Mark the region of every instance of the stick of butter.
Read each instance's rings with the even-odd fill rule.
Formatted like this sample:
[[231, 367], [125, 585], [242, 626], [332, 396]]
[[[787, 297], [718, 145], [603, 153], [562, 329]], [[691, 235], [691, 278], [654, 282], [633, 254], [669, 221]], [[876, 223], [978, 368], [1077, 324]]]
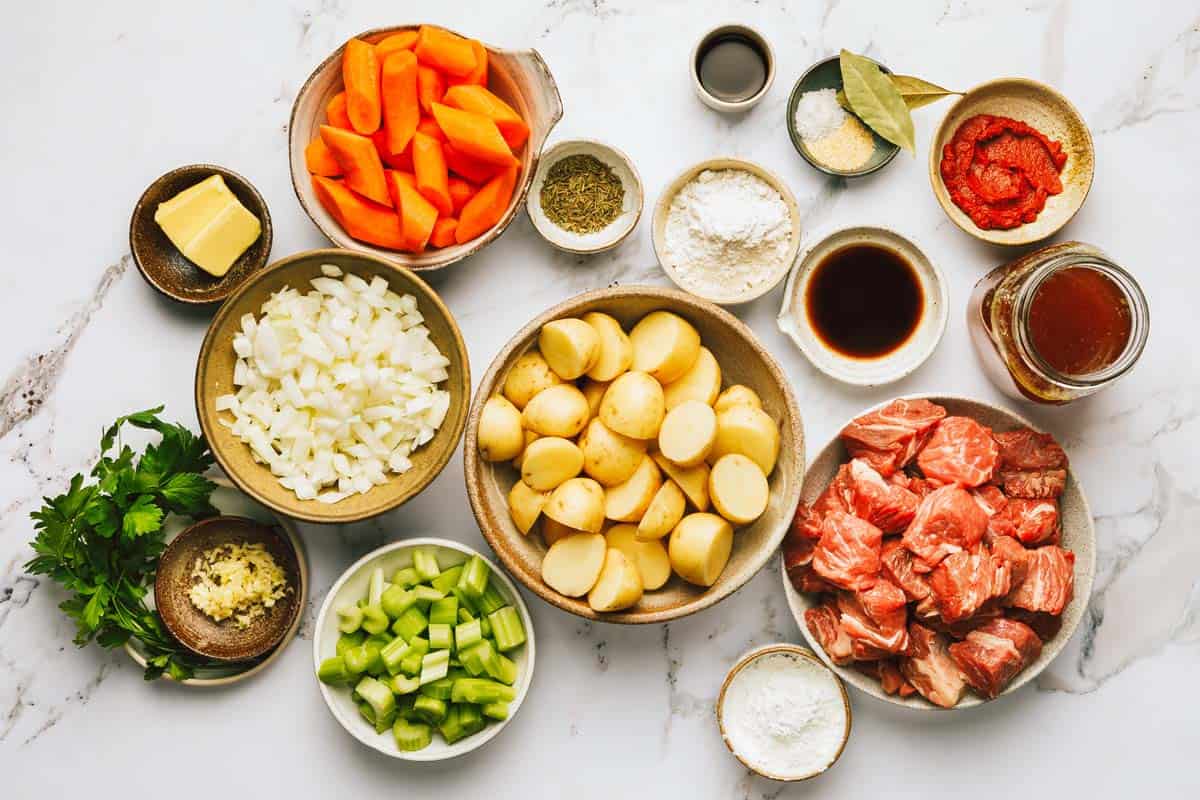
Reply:
[[216, 277], [224, 276], [238, 257], [258, 239], [261, 233], [260, 220], [246, 209], [226, 185], [221, 175], [215, 174], [159, 205], [154, 216], [155, 221], [181, 253], [200, 268]]

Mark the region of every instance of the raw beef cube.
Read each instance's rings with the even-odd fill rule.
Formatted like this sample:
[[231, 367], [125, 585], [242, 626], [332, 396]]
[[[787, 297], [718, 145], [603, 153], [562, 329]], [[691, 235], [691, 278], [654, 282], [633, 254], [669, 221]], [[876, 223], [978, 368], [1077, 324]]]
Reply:
[[1035, 500], [1023, 498], [1012, 498], [1001, 512], [993, 516], [989, 522], [989, 529], [993, 535], [1014, 537], [1023, 544], [1033, 546], [1051, 543], [1057, 543], [1059, 534], [1059, 519], [1058, 506], [1055, 500]]
[[921, 619], [922, 624], [946, 635], [953, 639], [960, 640], [964, 638], [975, 629], [1003, 615], [1004, 611], [998, 600], [989, 600], [971, 617], [951, 623], [945, 622], [939, 617]]
[[1006, 599], [1008, 605], [1034, 612], [1043, 612], [1058, 616], [1072, 599], [1074, 579], [1073, 567], [1075, 557], [1073, 553], [1055, 545], [1049, 545], [1028, 551], [1027, 558], [1028, 571], [1026, 576], [1011, 592]]
[[993, 433], [1000, 450], [1001, 470], [1022, 470], [1065, 469], [1068, 464], [1067, 456], [1051, 434], [1041, 433], [1026, 428], [1012, 431]]
[[863, 458], [884, 477], [888, 476], [908, 463], [920, 448], [936, 423], [947, 415], [945, 409], [924, 399], [910, 400], [898, 399], [881, 409], [856, 418], [844, 428], [840, 435], [851, 458]]
[[902, 652], [908, 648], [908, 633], [906, 629], [906, 600], [900, 589], [884, 579], [877, 582], [871, 589], [861, 592], [841, 592], [837, 595], [842, 629], [850, 636], [854, 646], [853, 652], [856, 659], [865, 660]]
[[1020, 585], [1028, 573], [1030, 558], [1030, 551], [1026, 550], [1017, 540], [1009, 536], [993, 536], [989, 543], [989, 547], [994, 556], [1001, 558], [1008, 562], [1011, 578], [1011, 584], [1014, 589]]
[[917, 464], [927, 478], [945, 484], [956, 484], [968, 488], [984, 484], [993, 478], [999, 465], [999, 447], [988, 428], [967, 417], [945, 417], [937, 426], [928, 441], [917, 456]]
[[812, 574], [811, 564], [816, 544], [813, 540], [798, 534], [794, 527], [785, 537], [782, 547], [782, 554], [785, 571], [794, 587], [799, 591], [825, 591], [826, 583]]
[[807, 564], [788, 571], [789, 580], [794, 588], [798, 591], [808, 593], [836, 592], [837, 588], [826, 581], [816, 573], [811, 564]]
[[918, 499], [922, 499], [937, 488], [929, 481], [923, 478], [912, 476], [903, 471], [899, 471], [890, 476], [890, 482], [907, 489], [918, 497]]
[[880, 569], [880, 556], [882, 533], [878, 528], [863, 520], [845, 513], [833, 511], [823, 519], [821, 538], [817, 546], [812, 563], [817, 574], [836, 586], [853, 591], [868, 588], [875, 583]]
[[948, 651], [962, 672], [968, 684], [978, 693], [988, 699], [995, 698], [1010, 681], [1017, 674], [1041, 654], [1042, 642], [1030, 627], [1021, 622], [1001, 617], [991, 621], [969, 633], [964, 641], [949, 645]]
[[805, 622], [809, 630], [817, 640], [829, 658], [836, 664], [846, 664], [852, 661], [852, 642], [839, 623], [840, 615], [831, 602], [808, 609], [805, 613]]
[[1043, 643], [1055, 637], [1061, 629], [1063, 620], [1061, 615], [1054, 615], [1043, 612], [1032, 612], [1017, 608], [1008, 608], [1006, 614], [1008, 618], [1024, 623], [1034, 630]]
[[948, 708], [956, 706], [966, 685], [961, 672], [949, 654], [945, 637], [916, 622], [909, 624], [910, 646], [910, 655], [899, 660], [900, 671], [922, 696], [934, 704]]
[[852, 493], [850, 482], [850, 464], [843, 464], [827, 487], [812, 505], [800, 504], [797, 509], [792, 524], [792, 529], [797, 531], [802, 535], [815, 540], [819, 539], [821, 534], [821, 524], [825, 515], [834, 510], [853, 514], [849, 505], [849, 499]]
[[962, 551], [951, 555], [944, 559], [930, 576], [929, 583], [941, 619], [949, 624], [972, 617], [988, 600], [1005, 596], [1011, 590], [1011, 573], [1007, 560], [992, 555], [987, 549], [981, 547], [972, 552]]
[[881, 687], [885, 693], [892, 695], [898, 693], [902, 696], [909, 696], [916, 690], [904, 678], [895, 660], [890, 658], [880, 660], [856, 662], [853, 665], [855, 669], [880, 681]]
[[1004, 509], [1008, 502], [1008, 498], [994, 485], [985, 485], [969, 491], [973, 498], [989, 517], [993, 517]]
[[[988, 517], [967, 491], [956, 486], [947, 486], [934, 491], [921, 501], [913, 521], [903, 535], [903, 544], [931, 569], [948, 555], [966, 549], [971, 549], [981, 540], [987, 528]], [[921, 572], [920, 565], [913, 566]]]
[[927, 579], [914, 571], [912, 554], [902, 543], [898, 537], [884, 540], [881, 550], [881, 574], [902, 589], [907, 599], [911, 601], [920, 601], [929, 595], [930, 591]]
[[919, 502], [918, 497], [907, 489], [884, 480], [877, 471], [863, 459], [855, 459], [849, 463], [850, 503], [852, 513], [880, 528], [885, 534], [902, 532], [912, 520]]
[[997, 481], [1010, 498], [1051, 499], [1059, 497], [1065, 488], [1067, 474], [1065, 469], [1045, 469], [1043, 470], [1026, 470], [1002, 471], [997, 477]]

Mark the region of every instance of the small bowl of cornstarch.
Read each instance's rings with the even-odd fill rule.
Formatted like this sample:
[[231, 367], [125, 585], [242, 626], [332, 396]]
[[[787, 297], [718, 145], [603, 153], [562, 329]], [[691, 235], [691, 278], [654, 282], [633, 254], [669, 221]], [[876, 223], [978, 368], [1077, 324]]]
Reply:
[[716, 707], [718, 723], [725, 746], [747, 768], [764, 777], [779, 781], [803, 781], [822, 774], [837, 761], [844, 749], [850, 733], [852, 720], [848, 696], [840, 679], [810, 651], [793, 644], [772, 644], [752, 650], [743, 655], [729, 672], [721, 688]]
[[555, 247], [571, 253], [591, 255], [616, 247], [632, 233], [640, 218], [643, 206], [643, 190], [639, 175], [628, 156], [617, 148], [594, 140], [576, 139], [557, 143], [542, 155], [526, 201], [529, 216], [539, 234]]

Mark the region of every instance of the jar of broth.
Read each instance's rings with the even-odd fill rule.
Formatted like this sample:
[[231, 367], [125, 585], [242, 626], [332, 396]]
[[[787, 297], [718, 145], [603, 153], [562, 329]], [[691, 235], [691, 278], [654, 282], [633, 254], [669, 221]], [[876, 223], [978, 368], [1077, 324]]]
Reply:
[[1146, 299], [1135, 279], [1094, 246], [1078, 242], [1067, 242], [1042, 248], [992, 270], [976, 284], [968, 308], [968, 324], [973, 344], [989, 377], [1007, 395], [1044, 404], [1064, 404], [1089, 395], [1116, 381], [1131, 369], [1143, 351], [1149, 329], [1149, 311]]

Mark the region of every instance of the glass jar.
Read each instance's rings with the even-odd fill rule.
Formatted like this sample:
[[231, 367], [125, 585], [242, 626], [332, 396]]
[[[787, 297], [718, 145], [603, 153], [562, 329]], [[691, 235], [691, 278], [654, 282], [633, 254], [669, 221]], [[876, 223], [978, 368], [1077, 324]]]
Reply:
[[[1111, 384], [1130, 370], [1141, 354], [1148, 334], [1149, 311], [1146, 299], [1134, 278], [1094, 246], [1078, 242], [1066, 242], [1041, 248], [993, 270], [976, 284], [968, 306], [968, 324], [973, 344], [988, 376], [1003, 392], [1015, 398], [1046, 404], [1062, 405], [1089, 395]], [[1042, 356], [1034, 345], [1037, 331], [1031, 329], [1031, 311], [1039, 290], [1051, 276], [1076, 266], [1094, 270], [1109, 281], [1115, 312], [1129, 328], [1123, 348], [1098, 368], [1079, 374], [1070, 374], [1057, 369]]]

